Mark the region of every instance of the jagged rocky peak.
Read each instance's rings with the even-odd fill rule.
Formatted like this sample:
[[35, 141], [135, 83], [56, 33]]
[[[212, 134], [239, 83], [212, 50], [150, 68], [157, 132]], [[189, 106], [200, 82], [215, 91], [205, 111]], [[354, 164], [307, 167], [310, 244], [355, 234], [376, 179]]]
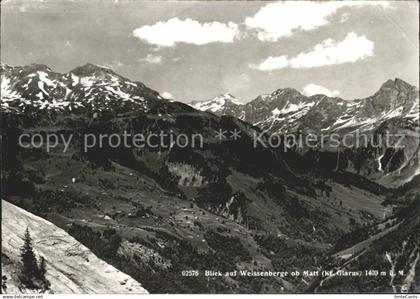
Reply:
[[304, 101], [308, 101], [308, 98], [300, 93], [299, 91], [293, 88], [281, 88], [276, 90], [270, 94], [259, 96], [255, 100], [250, 102], [259, 105], [266, 105], [275, 106], [279, 108], [282, 107], [288, 103], [295, 103]]
[[414, 99], [418, 98], [418, 88], [412, 85], [411, 85], [403, 80], [398, 78], [393, 79], [395, 80], [388, 80], [383, 84], [382, 85], [378, 91], [374, 96], [389, 96], [394, 97], [398, 95], [399, 96], [407, 96], [411, 98], [414, 97]]
[[13, 67], [3, 63], [1, 64], [1, 68], [2, 80], [4, 76], [4, 78], [8, 78], [12, 77], [17, 78], [22, 78], [30, 76], [35, 76], [34, 74], [40, 75], [38, 73], [51, 74], [55, 76], [62, 76], [59, 74], [54, 72], [52, 69], [47, 66], [43, 64], [33, 64], [21, 66], [17, 66]]
[[[297, 106], [298, 107], [303, 106], [313, 101], [295, 89], [291, 88], [282, 88], [276, 90], [270, 94], [257, 97], [256, 99], [247, 104], [251, 107], [251, 110], [255, 110], [260, 115], [256, 119], [257, 121], [261, 121], [267, 118], [260, 113], [265, 110], [271, 114], [273, 110], [277, 111], [290, 112], [290, 109], [294, 110], [298, 110]], [[247, 118], [254, 119], [251, 115]]]
[[189, 104], [196, 109], [203, 111], [208, 111], [219, 114], [230, 114], [234, 115], [238, 107], [244, 104], [231, 94], [226, 92], [225, 94], [221, 94], [214, 98], [209, 100], [203, 101], [194, 101]]
[[295, 97], [299, 97], [303, 96], [299, 91], [293, 88], [282, 88], [278, 89], [271, 94], [273, 96], [280, 96]]
[[33, 63], [33, 64], [22, 66], [12, 68], [13, 73], [18, 73], [20, 77], [27, 76], [33, 76], [33, 74], [36, 74], [38, 77], [40, 73], [43, 74], [53, 75], [55, 77], [60, 76], [62, 75], [55, 72], [50, 68], [46, 65]]
[[[42, 71], [49, 72], [53, 72], [53, 70], [46, 65], [45, 64], [33, 63], [32, 64], [20, 66], [14, 66], [16, 67], [8, 66], [7, 64], [7, 68], [9, 68], [17, 70], [23, 72], [33, 72]], [[2, 65], [3, 67], [3, 64]]]
[[147, 111], [149, 107], [146, 101], [159, 99], [159, 94], [155, 91], [148, 88], [140, 82], [134, 82], [116, 73], [108, 68], [88, 63], [64, 74], [52, 71], [47, 65], [35, 64], [24, 66], [9, 67], [2, 64], [2, 80], [1, 84], [2, 96], [1, 107], [7, 112], [21, 112], [30, 111], [36, 113], [47, 110], [65, 112], [86, 112], [107, 110], [115, 112], [136, 110]]
[[382, 90], [392, 89], [405, 90], [410, 90], [414, 87], [400, 78], [395, 78], [394, 80], [390, 79], [385, 82], [380, 88], [380, 92]]
[[102, 77], [108, 75], [118, 76], [114, 71], [109, 68], [90, 63], [86, 63], [85, 65], [77, 67], [69, 72], [70, 73], [81, 77], [88, 76]]
[[390, 109], [396, 109], [400, 108], [405, 111], [409, 111], [414, 104], [419, 101], [418, 87], [413, 86], [401, 79], [396, 78], [393, 80], [391, 79], [386, 81], [374, 95], [367, 100], [371, 100], [374, 108], [378, 111], [382, 111]]
[[237, 105], [242, 105], [243, 103], [241, 102], [234, 96], [230, 93], [225, 93], [218, 96], [211, 100], [212, 101], [219, 101], [230, 102]]

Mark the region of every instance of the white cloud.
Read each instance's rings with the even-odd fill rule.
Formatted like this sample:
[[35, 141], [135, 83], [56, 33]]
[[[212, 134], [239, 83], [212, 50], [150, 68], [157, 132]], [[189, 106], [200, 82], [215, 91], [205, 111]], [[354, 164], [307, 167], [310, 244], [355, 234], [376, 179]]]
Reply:
[[332, 91], [327, 88], [323, 86], [310, 83], [303, 88], [303, 93], [308, 96], [310, 96], [318, 94], [322, 94], [331, 97], [339, 96], [340, 92], [336, 90], [332, 90]]
[[160, 64], [162, 61], [162, 56], [150, 54], [148, 54], [148, 55], [138, 60], [140, 62], [145, 62], [155, 64]]
[[346, 7], [376, 6], [385, 7], [390, 7], [390, 3], [386, 1], [297, 1], [283, 1], [285, 2], [270, 3], [263, 7], [252, 17], [246, 18], [245, 23], [249, 28], [256, 29], [258, 33], [258, 38], [263, 41], [276, 41], [284, 37], [292, 35], [294, 31], [298, 30], [305, 31], [309, 31], [325, 25], [329, 24], [333, 15], [341, 8]]
[[289, 66], [289, 62], [286, 56], [282, 55], [284, 56], [274, 57], [270, 56], [265, 60], [261, 63], [259, 65], [251, 64], [250, 67], [256, 69], [263, 71], [270, 71], [287, 67]]
[[133, 31], [133, 35], [138, 38], [152, 44], [164, 47], [168, 47], [173, 46], [177, 43], [182, 42], [197, 45], [202, 45], [214, 42], [232, 43], [239, 33], [238, 25], [234, 23], [230, 22], [227, 24], [218, 22], [204, 23], [202, 24], [195, 20], [189, 19], [181, 20], [177, 18], [173, 18], [165, 22], [158, 22], [153, 25], [146, 25], [136, 29]]
[[356, 33], [352, 32], [347, 35], [345, 39], [339, 42], [335, 42], [331, 39], [324, 40], [324, 41], [314, 47], [313, 50], [305, 53], [301, 53], [296, 57], [291, 60], [290, 65], [294, 68], [307, 68], [339, 64], [349, 62], [355, 62], [357, 61], [373, 55], [374, 43], [366, 38], [365, 36], [358, 36]]
[[358, 61], [373, 56], [374, 43], [366, 38], [365, 36], [358, 36], [355, 32], [350, 32], [343, 41], [336, 42], [331, 39], [327, 39], [316, 45], [308, 52], [301, 52], [298, 56], [289, 59], [286, 55], [275, 57], [269, 57], [264, 61], [258, 65], [249, 65], [253, 68], [263, 71], [270, 71], [287, 67], [294, 68], [310, 68], [323, 66], [327, 66]]
[[173, 100], [174, 98], [174, 97], [170, 92], [164, 91], [166, 92], [162, 92], [161, 95], [162, 97], [166, 99]]

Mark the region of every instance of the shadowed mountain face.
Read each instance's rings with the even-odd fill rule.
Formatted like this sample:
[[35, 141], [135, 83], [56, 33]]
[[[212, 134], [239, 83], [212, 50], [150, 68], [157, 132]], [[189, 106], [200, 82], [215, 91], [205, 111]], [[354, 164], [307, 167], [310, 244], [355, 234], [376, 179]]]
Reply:
[[[336, 168], [360, 174], [385, 186], [396, 187], [408, 182], [420, 173], [419, 160], [419, 90], [400, 79], [386, 81], [373, 96], [367, 98], [348, 101], [323, 95], [305, 96], [290, 88], [276, 90], [273, 94], [260, 96], [245, 105], [228, 102], [226, 110], [223, 105], [216, 105], [217, 99], [206, 102], [192, 103], [193, 107], [202, 110], [207, 110], [219, 115], [226, 114], [234, 116], [252, 124], [271, 134], [283, 134], [304, 135], [313, 134], [325, 136], [325, 140], [316, 142], [316, 151], [318, 156], [322, 152], [335, 152]], [[333, 146], [331, 136], [337, 134], [340, 140], [347, 140], [350, 146]], [[309, 151], [311, 156], [315, 153], [305, 146], [298, 151], [305, 156]], [[366, 143], [360, 135], [368, 136], [370, 142]], [[357, 141], [364, 146], [356, 147]], [[402, 149], [397, 149], [397, 144], [401, 145]], [[334, 161], [323, 161], [328, 164]], [[217, 106], [217, 109], [207, 108]], [[338, 152], [342, 154], [341, 159]]]
[[[264, 271], [269, 270], [315, 270], [324, 265], [323, 260], [342, 236], [362, 227], [375, 225], [392, 215], [392, 207], [383, 203], [390, 202], [399, 207], [417, 199], [396, 200], [400, 191], [388, 189], [359, 175], [344, 171], [350, 168], [344, 161], [358, 158], [343, 150], [337, 168], [337, 151], [304, 150], [304, 154], [297, 151], [285, 151], [264, 144], [269, 136], [262, 134], [264, 113], [276, 109], [276, 120], [300, 110], [305, 111], [301, 117], [312, 117], [311, 123], [329, 111], [342, 115], [352, 106], [341, 100], [317, 96], [306, 98], [293, 89], [279, 90], [268, 96], [263, 96], [240, 108], [254, 109], [253, 120], [242, 117], [222, 116], [194, 109], [188, 105], [168, 101], [141, 83], [131, 81], [105, 68], [88, 64], [65, 74], [56, 74], [46, 66], [36, 65], [14, 68], [2, 65], [2, 166], [3, 194], [6, 199], [56, 224], [107, 262], [140, 282], [150, 292], [249, 292], [253, 293], [303, 291], [308, 281], [295, 278], [237, 276], [233, 278], [224, 277], [182, 276], [182, 271], [188, 269], [229, 271], [234, 270]], [[152, 146], [135, 147], [130, 144], [91, 143], [91, 139], [100, 140], [100, 136], [121, 135], [126, 133], [150, 136], [160, 141]], [[62, 137], [51, 150], [25, 143], [23, 147], [18, 144], [21, 134], [48, 136], [54, 133]], [[199, 135], [198, 147], [190, 143], [185, 146], [171, 139], [159, 139], [161, 132], [173, 134], [174, 138]], [[220, 107], [228, 103], [234, 108], [235, 101], [231, 95], [225, 95], [216, 100]], [[397, 95], [381, 108], [398, 106], [403, 96]], [[374, 102], [378, 96], [394, 94], [387, 85], [369, 101]], [[382, 123], [400, 129], [400, 124], [384, 115]], [[393, 161], [394, 154], [389, 152], [386, 159]], [[383, 170], [392, 162], [381, 162]], [[413, 93], [404, 89], [404, 95]]]
[[321, 130], [331, 132], [342, 130], [346, 128], [351, 129], [361, 127], [365, 130], [379, 126], [381, 121], [387, 120], [398, 117], [408, 119], [414, 122], [419, 121], [419, 101], [418, 88], [410, 85], [399, 78], [385, 82], [380, 88], [379, 91], [372, 96], [364, 99], [348, 100], [322, 95], [306, 96], [294, 89], [290, 88], [279, 89], [270, 94], [260, 96], [246, 104], [230, 100], [228, 96], [220, 96], [208, 101], [190, 103], [195, 109], [210, 111], [219, 115], [225, 114], [224, 105], [231, 107], [232, 115], [242, 119], [272, 133], [283, 133], [308, 130], [316, 132]]

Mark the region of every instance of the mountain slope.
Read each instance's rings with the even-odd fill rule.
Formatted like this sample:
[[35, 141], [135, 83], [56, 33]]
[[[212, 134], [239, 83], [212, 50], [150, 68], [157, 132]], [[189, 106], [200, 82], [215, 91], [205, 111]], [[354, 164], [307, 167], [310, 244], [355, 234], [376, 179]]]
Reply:
[[[362, 291], [368, 289], [372, 292], [407, 293], [418, 293], [420, 289], [419, 273], [420, 269], [420, 252], [418, 231], [420, 231], [420, 199], [418, 194], [416, 199], [412, 204], [398, 212], [396, 216], [374, 226], [361, 229], [344, 236], [337, 244], [335, 250], [324, 269], [332, 271], [335, 275], [313, 281], [309, 289], [316, 292], [335, 292], [339, 291], [352, 292], [356, 290]], [[361, 276], [351, 277], [341, 276], [340, 272], [360, 271], [360, 269], [368, 269], [367, 274], [363, 271]]]
[[227, 93], [228, 94], [223, 94], [216, 97], [210, 100], [204, 101], [195, 101], [189, 103], [192, 107], [198, 110], [204, 111], [208, 111], [214, 113], [218, 115], [233, 115], [241, 120], [245, 116], [242, 112], [244, 111], [240, 108], [244, 105], [231, 94]]
[[32, 291], [21, 287], [19, 277], [18, 279], [20, 264], [20, 248], [23, 243], [23, 238], [26, 228], [29, 228], [33, 241], [34, 250], [37, 256], [42, 256], [46, 259], [47, 269], [46, 277], [51, 284], [49, 292], [66, 294], [71, 293], [89, 294], [108, 293], [124, 293], [143, 294], [148, 292], [138, 282], [98, 258], [87, 248], [77, 241], [67, 233], [50, 222], [45, 220], [7, 202], [2, 199], [2, 275], [7, 277], [5, 293], [24, 293]]
[[4, 111], [24, 112], [43, 113], [65, 112], [70, 113], [87, 113], [92, 114], [99, 111], [110, 110], [117, 112], [135, 109], [145, 111], [149, 110], [149, 102], [162, 98], [158, 93], [137, 82], [133, 82], [117, 74], [109, 69], [88, 63], [65, 74], [56, 73], [46, 66], [34, 64], [20, 67], [12, 67], [2, 64], [2, 80], [1, 87], [2, 101], [1, 106]]
[[[81, 78], [88, 73], [89, 81], [76, 88], [68, 83], [69, 95], [79, 90], [84, 96], [70, 98], [81, 105], [79, 109], [48, 109], [30, 105], [46, 85], [36, 84], [31, 94], [21, 94], [9, 104], [28, 101], [26, 108], [10, 109], [2, 114], [2, 177], [6, 199], [56, 224], [94, 252], [99, 257], [142, 283], [148, 291], [155, 293], [172, 293], [229, 292], [252, 293], [296, 291], [305, 289], [305, 283], [297, 279], [242, 277], [231, 278], [183, 277], [178, 274], [186, 269], [231, 271], [235, 270], [318, 269], [320, 260], [340, 237], [364, 225], [372, 225], [391, 213], [391, 209], [383, 203], [393, 192], [362, 177], [337, 170], [335, 152], [324, 158], [335, 163], [318, 164], [325, 156], [285, 153], [273, 147], [256, 144], [255, 140], [262, 130], [237, 118], [196, 110], [185, 104], [161, 100], [158, 93], [147, 88], [125, 90], [129, 98], [139, 97], [145, 99], [146, 106], [125, 106], [127, 96], [119, 94], [112, 96], [107, 86], [122, 90], [129, 79], [122, 79], [110, 70], [88, 65], [71, 72]], [[84, 134], [98, 136], [115, 134], [121, 136], [124, 132], [148, 134], [171, 133], [175, 136], [198, 134], [203, 138], [202, 146], [184, 146], [171, 142], [154, 147], [132, 148], [123, 144], [117, 146], [97, 145], [84, 152]], [[63, 141], [49, 152], [44, 148], [20, 148], [17, 138], [21, 134], [34, 132], [73, 135], [74, 139], [66, 150]], [[278, 90], [277, 97], [284, 106], [280, 111], [294, 113], [302, 97], [296, 90]], [[23, 75], [8, 85], [10, 95], [28, 78]], [[60, 103], [66, 99], [65, 94], [58, 94], [48, 101]], [[31, 66], [30, 73], [38, 74], [40, 66]], [[217, 138], [219, 132], [227, 132], [225, 138]], [[238, 139], [231, 136], [233, 130], [239, 134]]]

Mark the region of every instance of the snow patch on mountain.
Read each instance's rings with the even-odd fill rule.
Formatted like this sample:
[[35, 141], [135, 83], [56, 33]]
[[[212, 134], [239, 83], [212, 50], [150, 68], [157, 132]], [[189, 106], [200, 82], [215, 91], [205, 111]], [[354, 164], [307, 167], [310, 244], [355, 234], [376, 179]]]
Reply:
[[310, 103], [305, 102], [301, 102], [297, 104], [290, 103], [288, 102], [282, 109], [278, 111], [278, 114], [287, 114], [293, 112], [295, 112], [301, 110], [302, 112], [306, 112], [310, 110], [309, 109], [315, 105], [315, 102], [308, 102]]
[[413, 120], [418, 122], [419, 120], [420, 111], [419, 108], [419, 100], [418, 98], [410, 110], [407, 116], [413, 119]]
[[1, 96], [2, 104], [4, 103], [2, 102], [12, 101], [16, 99], [21, 97], [19, 93], [16, 91], [11, 89], [11, 81], [10, 79], [3, 76], [1, 78]]
[[42, 71], [39, 71], [37, 72], [40, 80], [40, 82], [44, 83], [48, 86], [52, 87], [56, 87], [57, 83], [55, 82], [54, 82], [48, 78], [48, 74]]

